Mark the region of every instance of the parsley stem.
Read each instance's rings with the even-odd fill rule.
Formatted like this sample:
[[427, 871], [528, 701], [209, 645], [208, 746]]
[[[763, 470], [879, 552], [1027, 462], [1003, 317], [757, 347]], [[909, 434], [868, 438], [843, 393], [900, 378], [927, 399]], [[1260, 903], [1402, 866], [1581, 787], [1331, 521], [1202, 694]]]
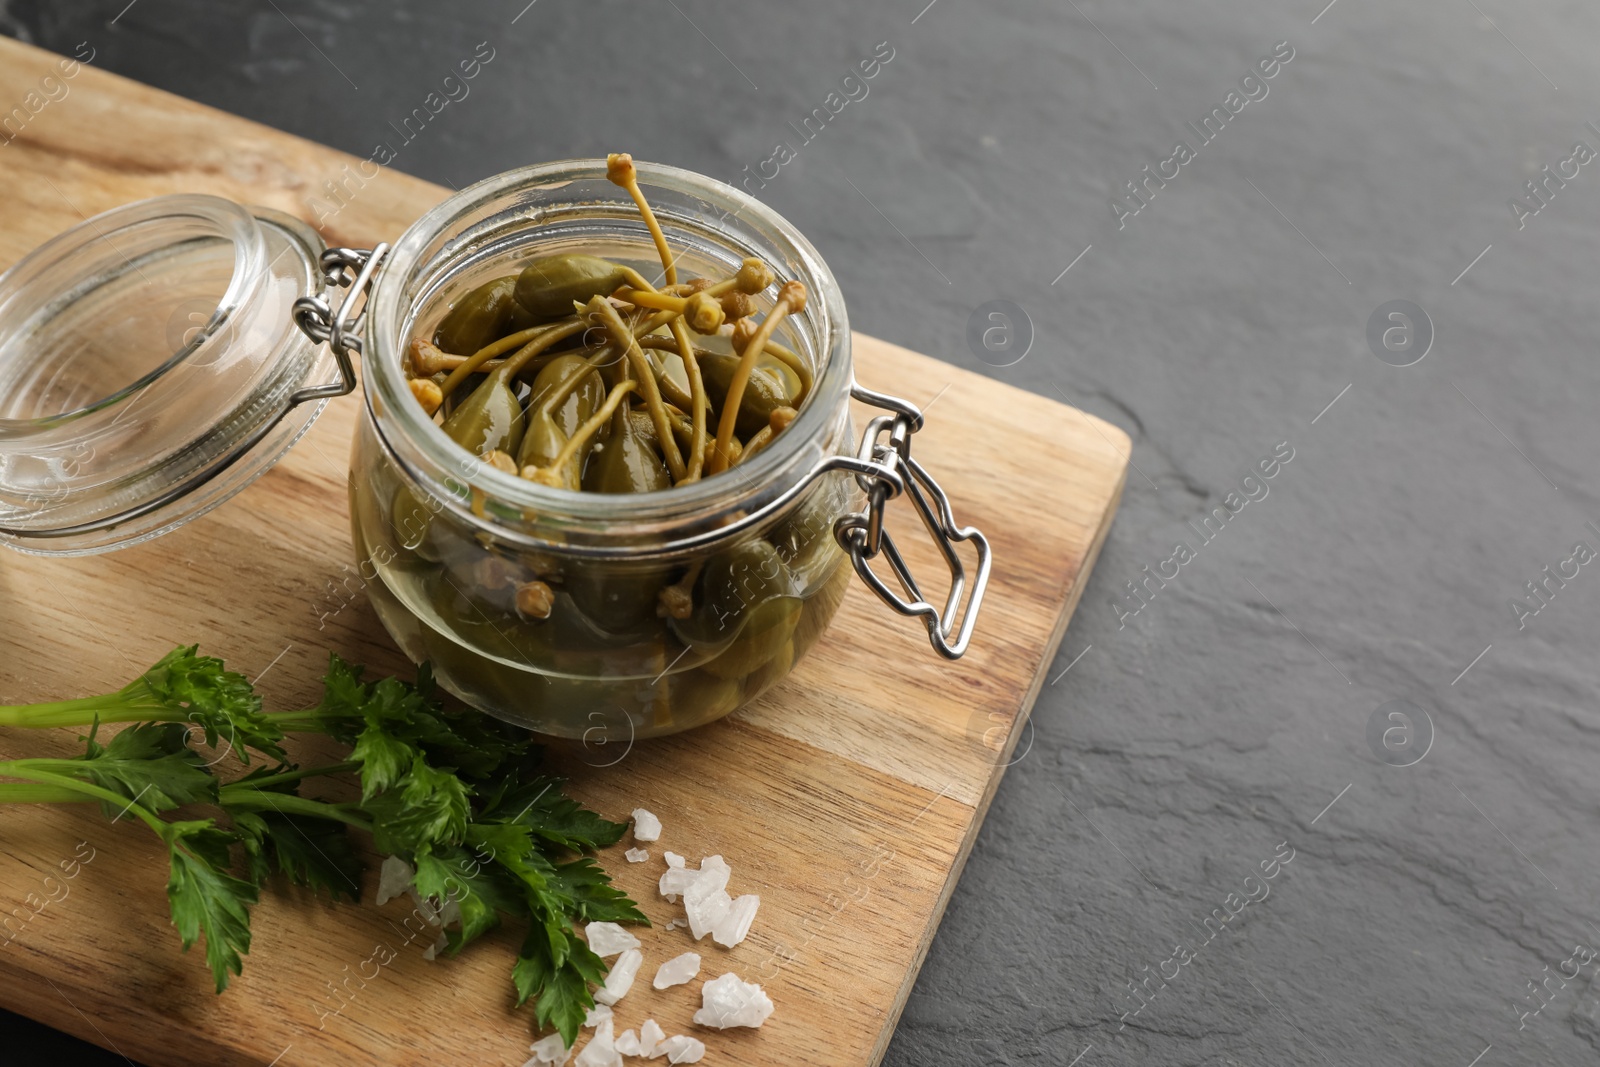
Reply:
[[338, 763], [308, 768], [303, 768], [272, 775], [245, 779], [223, 788], [249, 788], [259, 790], [266, 786], [296, 781], [311, 777], [339, 774], [358, 770], [361, 766], [360, 761], [346, 761]]
[[44, 728], [86, 726], [97, 720], [103, 724], [145, 721], [166, 721], [174, 718], [174, 709], [150, 697], [148, 701], [142, 701], [124, 691], [63, 701], [18, 705], [0, 705], [0, 726], [16, 726], [30, 728]]
[[236, 783], [222, 788], [220, 792], [220, 802], [225, 809], [261, 810], [272, 811], [285, 815], [302, 815], [315, 818], [336, 820], [369, 832], [372, 830], [372, 821], [350, 805], [337, 805], [289, 794], [258, 790], [249, 787], [247, 783]]
[[91, 802], [93, 798], [85, 796], [75, 790], [67, 789], [52, 785], [18, 782], [0, 783], [0, 804], [9, 803], [54, 803]]
[[37, 783], [62, 787], [121, 808], [124, 813], [132, 813], [165, 838], [167, 823], [143, 807], [117, 792], [86, 781], [39, 768], [38, 764], [50, 764], [70, 761], [44, 760], [17, 760], [0, 762], [0, 775], [25, 779]]

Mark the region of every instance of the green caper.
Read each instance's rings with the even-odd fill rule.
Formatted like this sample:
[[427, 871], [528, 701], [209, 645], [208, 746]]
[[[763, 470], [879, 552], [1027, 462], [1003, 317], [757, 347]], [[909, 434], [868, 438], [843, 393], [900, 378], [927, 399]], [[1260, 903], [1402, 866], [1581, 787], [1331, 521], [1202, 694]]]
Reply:
[[434, 343], [445, 352], [460, 355], [470, 355], [503, 336], [532, 326], [537, 320], [513, 298], [518, 279], [516, 275], [508, 275], [477, 287], [456, 303], [441, 322], [434, 335]]
[[742, 678], [765, 666], [790, 645], [791, 638], [800, 620], [803, 603], [798, 597], [777, 596], [757, 604], [742, 615], [743, 626], [730, 645], [718, 655], [704, 664], [703, 669], [719, 677], [734, 679]]
[[744, 699], [753, 700], [777, 683], [792, 670], [795, 660], [795, 643], [791, 636], [767, 662], [750, 673], [744, 680]]
[[721, 627], [731, 629], [749, 610], [770, 599], [791, 592], [791, 576], [774, 546], [763, 539], [753, 539], [712, 555], [700, 575], [701, 601], [706, 610], [714, 614]]
[[659, 567], [612, 562], [572, 561], [566, 568], [566, 589], [588, 629], [573, 623], [574, 648], [599, 641], [613, 644], [664, 641], [667, 631], [656, 610], [661, 588], [666, 584], [667, 573]]
[[551, 395], [578, 373], [586, 373], [586, 378], [551, 411], [556, 424], [568, 438], [600, 408], [606, 397], [606, 388], [599, 375], [582, 356], [575, 354], [563, 354], [557, 356], [542, 368], [534, 380], [531, 391], [530, 404], [540, 405], [543, 398]]
[[[580, 356], [561, 355], [552, 360], [537, 375], [532, 386], [526, 426], [516, 461], [519, 469], [528, 466], [547, 467], [557, 459], [572, 435], [599, 408], [605, 397], [605, 388], [599, 377]], [[563, 488], [579, 490], [584, 458], [579, 450], [562, 471]], [[577, 374], [586, 374], [585, 380], [554, 405], [541, 401], [542, 397], [553, 396]]]
[[438, 562], [439, 556], [430, 538], [435, 512], [423, 504], [416, 494], [407, 486], [402, 484], [396, 490], [392, 498], [388, 522], [396, 544], [403, 550], [408, 551], [429, 562]]
[[639, 493], [671, 488], [671, 475], [653, 442], [653, 437], [642, 436], [625, 407], [618, 407], [612, 419], [610, 430], [584, 472], [582, 482], [583, 490], [604, 493]]
[[460, 446], [476, 457], [495, 450], [515, 455], [519, 450], [526, 422], [522, 407], [501, 371], [497, 370], [455, 407], [442, 426], [445, 433]]
[[560, 254], [538, 258], [524, 268], [515, 283], [515, 300], [537, 321], [547, 321], [571, 316], [573, 302], [587, 303], [593, 296], [606, 296], [624, 284], [625, 274], [619, 265], [599, 257], [581, 254]]
[[[741, 400], [737, 425], [739, 434], [748, 436], [769, 425], [772, 412], [780, 407], [792, 407], [797, 403], [802, 388], [800, 380], [793, 370], [774, 356], [761, 354], [752, 370]], [[707, 353], [697, 358], [708, 394], [719, 407], [725, 399], [732, 378], [741, 358], [731, 354]]]
[[661, 725], [675, 731], [713, 721], [727, 715], [741, 703], [742, 691], [737, 681], [720, 677], [702, 670], [690, 670], [674, 673], [667, 678], [670, 722]]

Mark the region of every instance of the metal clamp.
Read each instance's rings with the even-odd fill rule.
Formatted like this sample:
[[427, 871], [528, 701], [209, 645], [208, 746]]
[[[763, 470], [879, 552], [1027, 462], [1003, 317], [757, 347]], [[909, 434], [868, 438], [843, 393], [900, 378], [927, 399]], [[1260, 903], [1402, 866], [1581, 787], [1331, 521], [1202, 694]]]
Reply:
[[[842, 517], [835, 523], [835, 536], [848, 553], [859, 576], [894, 610], [906, 616], [922, 618], [933, 647], [947, 659], [961, 658], [970, 641], [993, 562], [988, 540], [976, 527], [957, 527], [947, 495], [932, 476], [911, 457], [911, 437], [924, 425], [921, 411], [907, 401], [852, 385], [853, 398], [893, 412], [871, 419], [862, 435], [856, 479], [868, 496], [867, 510]], [[886, 502], [903, 494], [909, 497], [950, 569], [951, 587], [942, 611], [926, 600], [883, 521]], [[977, 553], [977, 571], [968, 596], [966, 568], [955, 547], [964, 541], [972, 541]], [[902, 590], [896, 593], [872, 568], [870, 561], [881, 555], [887, 559]]]
[[390, 246], [382, 242], [370, 251], [343, 247], [325, 249], [319, 258], [324, 280], [329, 287], [346, 289], [345, 294], [336, 314], [325, 293], [297, 298], [292, 308], [293, 319], [302, 332], [315, 342], [327, 344], [338, 364], [341, 381], [302, 389], [289, 398], [289, 408], [307, 401], [345, 395], [353, 391], [357, 383], [351, 355], [361, 353], [366, 299], [376, 272]]

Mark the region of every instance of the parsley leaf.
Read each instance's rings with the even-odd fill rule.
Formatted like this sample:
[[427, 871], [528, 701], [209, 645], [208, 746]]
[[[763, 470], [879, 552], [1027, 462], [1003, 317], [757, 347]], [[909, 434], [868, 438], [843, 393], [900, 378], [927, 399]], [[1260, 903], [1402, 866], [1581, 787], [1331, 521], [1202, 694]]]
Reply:
[[197, 645], [176, 648], [118, 694], [132, 702], [148, 697], [161, 707], [172, 710], [179, 719], [202, 727], [208, 745], [215, 746], [221, 738], [229, 743], [242, 762], [249, 764], [247, 745], [281, 761], [284, 757], [280, 744], [284, 732], [262, 714], [260, 697], [255, 694], [249, 681], [240, 674], [226, 670], [221, 659], [197, 655]]
[[608, 965], [582, 942], [568, 937], [566, 958], [558, 964], [552, 955], [549, 931], [537, 926], [529, 931], [512, 972], [519, 1006], [535, 996], [535, 1013], [540, 1028], [554, 1025], [569, 1048], [575, 1042], [588, 1010], [594, 1003], [589, 986], [603, 982]]
[[465, 833], [470, 810], [469, 787], [449, 770], [433, 768], [419, 754], [413, 758], [409, 772], [395, 786], [364, 802], [364, 808], [373, 820], [374, 843], [379, 852], [420, 854], [436, 843], [458, 843]]
[[137, 723], [118, 732], [103, 746], [96, 741], [97, 726], [91, 729], [85, 755], [80, 758], [81, 769], [73, 768], [74, 772], [155, 812], [191, 803], [214, 800], [218, 786], [199, 755], [188, 746], [189, 727], [183, 723]]
[[206, 942], [205, 954], [219, 994], [227, 987], [230, 971], [234, 976], [242, 973], [242, 957], [250, 947], [249, 908], [259, 900], [256, 885], [229, 875], [231, 835], [217, 828], [213, 819], [167, 823], [162, 835], [169, 847], [170, 873], [167, 890], [172, 920], [186, 952], [203, 933]]
[[626, 894], [612, 885], [611, 880], [595, 859], [585, 856], [571, 862], [556, 865], [549, 876], [552, 891], [561, 898], [565, 911], [577, 914], [584, 922], [601, 921], [648, 925], [648, 920]]
[[492, 800], [484, 814], [510, 822], [527, 826], [532, 833], [557, 846], [574, 852], [607, 847], [617, 842], [627, 830], [627, 824], [611, 822], [586, 809], [559, 791], [564, 781], [557, 777], [539, 776], [501, 791]]
[[360, 886], [365, 866], [353, 847], [344, 824], [336, 821], [268, 810], [227, 810], [246, 847], [252, 881], [259, 884], [275, 869], [296, 885], [327, 892], [333, 899], [346, 898], [356, 903], [360, 898]]

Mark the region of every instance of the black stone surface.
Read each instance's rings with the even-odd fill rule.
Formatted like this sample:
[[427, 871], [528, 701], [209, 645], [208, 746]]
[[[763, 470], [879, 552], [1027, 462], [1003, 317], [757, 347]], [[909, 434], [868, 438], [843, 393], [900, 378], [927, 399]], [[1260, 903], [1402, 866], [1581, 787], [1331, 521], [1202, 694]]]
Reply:
[[[483, 41], [496, 57], [393, 165], [456, 186], [522, 163], [617, 149], [738, 181], [787, 143], [796, 153], [760, 193], [812, 237], [847, 287], [856, 328], [1106, 416], [1133, 434], [1135, 472], [1097, 570], [928, 958], [885, 1062], [908, 1065], [1594, 1064], [1600, 1048], [1597, 755], [1600, 564], [1562, 563], [1600, 545], [1595, 294], [1600, 164], [1567, 163], [1577, 142], [1600, 150], [1599, 8], [1572, 0], [1522, 6], [1509, 0], [1077, 2], [675, 3], [174, 2], [59, 4], [0, 3], [0, 30], [63, 53], [88, 40], [103, 67], [363, 156]], [[993, 298], [1018, 304], [1034, 335], [1025, 358], [968, 347], [969, 316]], [[0, 1024], [7, 1061], [122, 1062], [8, 1017]], [[1401, 354], [1368, 344], [1368, 317], [1394, 299], [1425, 308], [1434, 338], [1419, 363], [1421, 322]], [[1293, 54], [1209, 143], [1191, 129], [1281, 41]], [[794, 128], [885, 40], [894, 57], [807, 143]], [[1120, 227], [1111, 200], [1182, 140], [1194, 156]], [[1287, 455], [1270, 480], [1241, 481], [1274, 448]], [[1546, 166], [1567, 168], [1536, 200], [1523, 186]], [[1207, 541], [1195, 528], [1217, 507], [1238, 511]], [[933, 378], [904, 388], [925, 402], [947, 383]]]

